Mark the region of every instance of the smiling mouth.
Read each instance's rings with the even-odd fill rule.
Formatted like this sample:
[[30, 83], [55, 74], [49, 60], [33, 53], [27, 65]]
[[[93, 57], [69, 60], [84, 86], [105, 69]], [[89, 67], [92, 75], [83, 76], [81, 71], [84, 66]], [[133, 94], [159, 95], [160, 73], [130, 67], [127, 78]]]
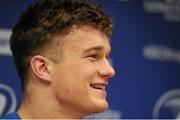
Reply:
[[101, 84], [90, 84], [90, 88], [91, 86], [92, 88], [101, 90], [105, 91], [105, 86], [107, 85]]

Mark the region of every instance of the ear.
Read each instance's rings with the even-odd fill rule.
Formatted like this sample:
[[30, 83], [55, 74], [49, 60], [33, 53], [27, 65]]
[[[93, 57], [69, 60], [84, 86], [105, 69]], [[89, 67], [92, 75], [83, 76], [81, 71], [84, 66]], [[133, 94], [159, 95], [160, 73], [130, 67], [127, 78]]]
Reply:
[[50, 70], [48, 69], [49, 67], [49, 61], [46, 57], [39, 55], [35, 55], [37, 56], [33, 56], [33, 58], [31, 60], [31, 67], [33, 72], [36, 76], [37, 77], [41, 79], [41, 80], [45, 80], [46, 82], [50, 82], [51, 78], [50, 80]]

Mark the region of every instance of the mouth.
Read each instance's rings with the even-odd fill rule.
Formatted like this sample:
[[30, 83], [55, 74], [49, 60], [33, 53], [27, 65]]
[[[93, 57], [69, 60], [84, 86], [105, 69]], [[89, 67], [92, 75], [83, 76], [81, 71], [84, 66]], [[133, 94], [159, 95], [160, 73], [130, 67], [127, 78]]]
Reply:
[[90, 84], [90, 87], [94, 89], [105, 91], [106, 85], [108, 84], [104, 83], [94, 83]]
[[107, 84], [108, 83], [103, 82], [99, 83], [101, 82], [97, 83], [91, 83], [90, 86], [95, 93], [99, 96], [101, 96], [104, 100], [106, 98], [107, 94], [106, 89], [105, 91]]

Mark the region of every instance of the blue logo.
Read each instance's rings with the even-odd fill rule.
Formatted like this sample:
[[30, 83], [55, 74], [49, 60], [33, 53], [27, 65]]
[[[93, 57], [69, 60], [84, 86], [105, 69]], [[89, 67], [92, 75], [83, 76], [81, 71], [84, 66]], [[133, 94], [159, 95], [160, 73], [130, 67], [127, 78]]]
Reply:
[[17, 102], [16, 96], [12, 88], [9, 86], [2, 83], [0, 83], [0, 116], [3, 115], [13, 112], [16, 110]]
[[[166, 116], [168, 112], [170, 116], [177, 119], [180, 118], [180, 89], [174, 89], [172, 90], [171, 90], [162, 95], [157, 101], [154, 107], [153, 112], [153, 118], [158, 119], [164, 117], [165, 114]], [[163, 117], [162, 115], [163, 112]]]

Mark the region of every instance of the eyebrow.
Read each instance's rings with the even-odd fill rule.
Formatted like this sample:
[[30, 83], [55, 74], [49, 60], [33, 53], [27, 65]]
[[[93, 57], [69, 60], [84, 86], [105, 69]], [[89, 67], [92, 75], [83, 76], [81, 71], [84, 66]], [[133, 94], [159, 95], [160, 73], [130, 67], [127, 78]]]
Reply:
[[[100, 51], [105, 49], [104, 48], [103, 46], [95, 46], [93, 47], [89, 48], [83, 52], [86, 53], [92, 50]], [[108, 55], [111, 51], [111, 46], [108, 51]]]

